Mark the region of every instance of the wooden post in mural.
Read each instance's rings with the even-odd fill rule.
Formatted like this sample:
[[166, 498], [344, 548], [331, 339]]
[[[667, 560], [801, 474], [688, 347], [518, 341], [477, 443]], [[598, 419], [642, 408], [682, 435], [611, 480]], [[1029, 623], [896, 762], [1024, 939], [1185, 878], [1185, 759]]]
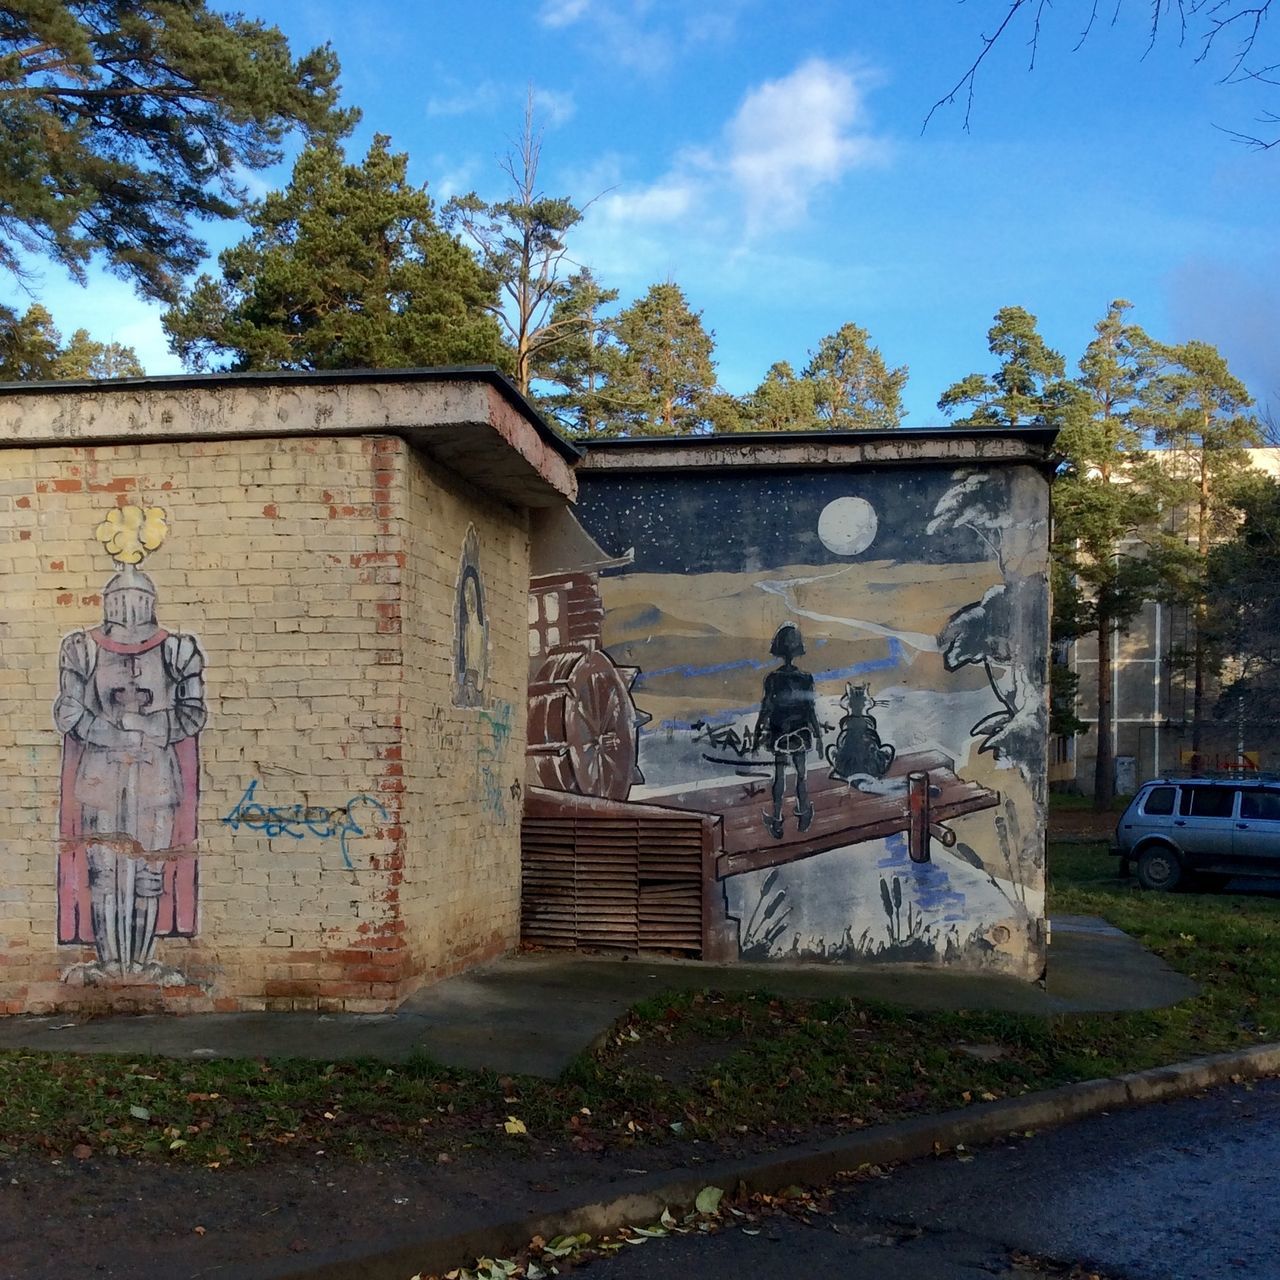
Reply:
[[928, 773], [924, 772], [913, 772], [908, 775], [907, 785], [908, 799], [908, 851], [912, 862], [922, 863], [930, 860], [929, 842], [930, 838], [929, 797]]

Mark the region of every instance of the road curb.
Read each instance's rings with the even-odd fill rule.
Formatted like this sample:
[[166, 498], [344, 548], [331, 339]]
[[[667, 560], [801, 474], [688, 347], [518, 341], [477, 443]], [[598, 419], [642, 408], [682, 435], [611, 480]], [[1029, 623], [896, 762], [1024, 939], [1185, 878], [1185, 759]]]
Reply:
[[1280, 1044], [1269, 1044], [1143, 1071], [1089, 1081], [940, 1114], [915, 1117], [876, 1128], [742, 1159], [702, 1165], [688, 1173], [664, 1173], [635, 1178], [621, 1195], [612, 1183], [604, 1196], [594, 1198], [582, 1187], [539, 1214], [460, 1224], [458, 1229], [357, 1256], [336, 1256], [254, 1273], [265, 1280], [407, 1280], [417, 1272], [441, 1274], [481, 1256], [507, 1256], [521, 1250], [535, 1234], [547, 1239], [571, 1232], [609, 1234], [624, 1226], [654, 1223], [666, 1207], [690, 1206], [700, 1189], [712, 1184], [728, 1191], [774, 1192], [793, 1184], [822, 1184], [863, 1165], [897, 1163], [962, 1146], [980, 1145], [1015, 1132], [1053, 1127], [1110, 1110], [1184, 1096], [1221, 1084], [1280, 1075]]

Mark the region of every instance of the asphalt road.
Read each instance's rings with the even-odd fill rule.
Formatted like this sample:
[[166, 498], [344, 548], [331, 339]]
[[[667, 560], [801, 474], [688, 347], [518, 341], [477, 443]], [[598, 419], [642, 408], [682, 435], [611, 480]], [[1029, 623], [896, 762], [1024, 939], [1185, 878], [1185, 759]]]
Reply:
[[860, 1280], [991, 1280], [992, 1276], [1060, 1275], [1058, 1268], [1013, 1270], [1014, 1251], [1066, 1263], [1083, 1263], [1112, 1280], [1272, 1280], [1280, 1276], [1280, 1082], [1270, 1081], [1092, 1118], [1063, 1129], [971, 1153], [972, 1159], [940, 1158], [902, 1167], [886, 1178], [859, 1184], [835, 1197], [835, 1212], [806, 1226], [785, 1217], [765, 1219], [757, 1236], [731, 1229], [712, 1236], [655, 1239], [591, 1267], [596, 1280], [635, 1280], [696, 1274], [702, 1280], [758, 1275], [774, 1280], [811, 1280], [818, 1275]]

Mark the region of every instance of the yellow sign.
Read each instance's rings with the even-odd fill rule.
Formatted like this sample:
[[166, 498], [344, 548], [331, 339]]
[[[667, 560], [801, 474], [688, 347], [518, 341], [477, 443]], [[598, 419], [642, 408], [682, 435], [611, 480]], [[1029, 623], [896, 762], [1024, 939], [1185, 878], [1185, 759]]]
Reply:
[[1220, 753], [1212, 755], [1195, 752], [1189, 749], [1182, 749], [1179, 754], [1179, 763], [1184, 767], [1209, 771], [1238, 772], [1256, 772], [1259, 768], [1259, 754], [1255, 751], [1247, 751], [1239, 753]]

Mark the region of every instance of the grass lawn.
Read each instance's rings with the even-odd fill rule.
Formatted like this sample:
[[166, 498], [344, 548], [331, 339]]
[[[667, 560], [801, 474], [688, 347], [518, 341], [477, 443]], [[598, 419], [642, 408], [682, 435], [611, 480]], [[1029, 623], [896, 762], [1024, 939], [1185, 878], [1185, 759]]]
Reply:
[[[541, 1151], [550, 1145], [589, 1152], [655, 1143], [774, 1141], [856, 1127], [1280, 1038], [1280, 899], [1221, 895], [1153, 895], [1118, 880], [1104, 845], [1059, 845], [1050, 849], [1051, 911], [1103, 915], [1202, 983], [1201, 995], [1174, 1008], [1150, 1013], [1044, 1019], [1006, 1014], [931, 1014], [851, 1000], [782, 1001], [762, 992], [744, 996], [703, 993], [654, 999], [634, 1008], [599, 1054], [584, 1056], [559, 1083], [444, 1069], [425, 1059], [394, 1067], [372, 1062], [205, 1062], [23, 1053], [0, 1054], [0, 1152], [125, 1155], [226, 1167], [311, 1156], [425, 1156], [472, 1147]], [[972, 1045], [999, 1046], [1000, 1057], [988, 1062], [963, 1051]]]

